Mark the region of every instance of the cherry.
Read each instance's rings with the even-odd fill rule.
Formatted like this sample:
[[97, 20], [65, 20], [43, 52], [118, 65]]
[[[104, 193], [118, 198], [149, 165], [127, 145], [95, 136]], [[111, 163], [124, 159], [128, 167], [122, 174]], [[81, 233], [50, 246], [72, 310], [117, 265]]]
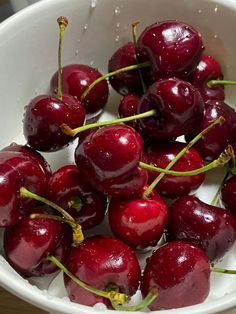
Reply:
[[[193, 190], [199, 187], [203, 182], [206, 174], [202, 173], [197, 175], [191, 176], [177, 176], [165, 175], [156, 187], [156, 190], [163, 195], [170, 198], [174, 198], [185, 195], [189, 194]], [[157, 167], [166, 168], [168, 165], [186, 145], [186, 144], [179, 142], [174, 142], [158, 144], [153, 141], [146, 146], [145, 155], [144, 160], [149, 164], [151, 164]], [[176, 163], [172, 168], [173, 170], [180, 171], [188, 171], [199, 168], [203, 167], [204, 164], [202, 159], [198, 153], [194, 148], [190, 148]], [[149, 182], [150, 184], [154, 181], [158, 174], [150, 170], [149, 175]]]
[[165, 245], [156, 250], [148, 260], [145, 268], [141, 283], [141, 291], [144, 297], [147, 295], [150, 289], [154, 287], [158, 289], [158, 296], [151, 305], [149, 305], [150, 310], [157, 310], [177, 308], [193, 305], [203, 302], [209, 294], [210, 284], [209, 280], [211, 271], [209, 262], [207, 257], [202, 250], [182, 241], [176, 241]]
[[137, 42], [139, 62], [149, 61], [152, 63], [152, 67], [146, 71], [150, 84], [162, 78], [170, 77], [174, 76], [182, 78], [186, 78], [191, 72], [193, 72], [200, 60], [204, 48], [200, 34], [191, 26], [182, 22], [170, 20], [153, 24], [147, 27], [140, 36]]
[[149, 199], [142, 199], [137, 196], [126, 198], [112, 198], [109, 204], [108, 210], [109, 216], [109, 222], [111, 229], [115, 236], [122, 240], [130, 246], [134, 248], [142, 249], [151, 246], [155, 246], [160, 239], [164, 231], [167, 222], [168, 210], [164, 202], [158, 194], [153, 191]]
[[198, 65], [195, 70], [192, 74], [191, 80], [193, 85], [199, 90], [205, 102], [209, 100], [222, 100], [222, 102], [225, 98], [224, 87], [223, 85], [218, 85], [210, 87], [208, 84], [211, 80], [223, 80], [223, 75], [222, 70], [220, 65], [217, 61], [216, 59], [209, 55], [202, 55], [201, 59]]
[[[109, 78], [109, 81], [111, 85], [116, 91], [122, 95], [126, 95], [130, 93], [134, 93], [140, 95], [142, 94], [142, 86], [139, 74], [137, 70], [136, 71], [124, 72]], [[128, 66], [137, 64], [136, 55], [136, 51], [134, 43], [129, 42], [118, 49], [112, 56], [109, 61], [108, 68], [108, 72], [112, 72], [117, 70]]]
[[139, 120], [139, 124], [142, 134], [154, 138], [161, 140], [171, 139], [178, 136], [191, 132], [193, 125], [197, 125], [201, 120], [203, 116], [204, 104], [200, 93], [188, 82], [175, 78], [171, 78], [167, 79], [163, 79], [151, 85], [146, 93], [140, 100], [137, 107], [137, 112], [138, 114], [146, 112], [151, 109], [156, 109], [156, 116], [145, 118]]
[[[90, 93], [83, 99], [81, 97], [86, 90], [94, 81], [103, 75], [95, 69], [89, 66], [81, 64], [70, 64], [62, 68], [62, 88], [65, 93], [74, 96], [79, 100], [81, 100], [85, 108], [86, 114], [93, 114], [103, 109], [107, 102], [108, 97], [109, 93], [108, 86], [107, 82], [105, 80], [96, 85]], [[51, 82], [51, 88], [54, 93], [57, 93], [58, 71], [53, 76]]]
[[21, 152], [27, 155], [33, 159], [34, 161], [39, 163], [39, 164], [43, 169], [48, 180], [50, 177], [52, 172], [50, 166], [43, 156], [38, 152], [29, 146], [25, 145], [19, 145], [15, 143], [13, 143], [8, 146], [2, 149], [1, 151], [6, 151]]
[[[71, 238], [68, 234], [62, 223], [54, 220], [43, 218], [31, 218], [31, 215], [26, 215], [19, 223], [12, 227], [6, 229], [4, 235], [4, 249], [6, 257], [11, 266], [18, 272], [28, 277], [31, 276], [41, 276], [54, 272], [58, 269], [46, 259], [49, 253], [54, 253], [63, 263], [68, 255], [70, 246], [69, 238]], [[43, 210], [38, 209], [33, 212], [36, 213], [44, 213]]]
[[[141, 275], [141, 270], [134, 252], [124, 243], [114, 238], [101, 236], [95, 236], [87, 239], [77, 248], [72, 248], [71, 252], [67, 261], [67, 267], [69, 271], [81, 280], [91, 286], [98, 289], [107, 291], [117, 289], [121, 292], [131, 296], [136, 293]], [[107, 300], [102, 297], [91, 293], [80, 287], [67, 276], [65, 274], [64, 279], [66, 290], [71, 301], [85, 305], [92, 306], [99, 302], [107, 304]]]
[[106, 185], [113, 185], [129, 178], [136, 171], [139, 161], [142, 157], [143, 151], [143, 142], [141, 136], [134, 130], [130, 127], [125, 125], [116, 125], [112, 126], [107, 126], [100, 129], [85, 138], [77, 147], [75, 153], [75, 161], [86, 180], [95, 188], [100, 188], [102, 185], [103, 191], [101, 192], [106, 192]]
[[224, 116], [225, 120], [222, 124], [216, 127], [203, 136], [201, 140], [196, 144], [196, 148], [201, 155], [205, 160], [212, 160], [218, 157], [219, 155], [225, 148], [230, 141], [232, 136], [232, 131], [236, 126], [236, 115], [235, 110], [222, 101], [212, 100], [206, 103], [205, 113], [201, 123], [195, 125], [192, 132], [186, 136], [187, 141], [189, 140], [202, 130], [212, 123], [214, 120], [220, 116]]
[[0, 182], [1, 186], [0, 207], [0, 226], [2, 227], [11, 226], [17, 223], [25, 214], [25, 213], [35, 205], [35, 201], [29, 200], [21, 200], [18, 196], [20, 189], [23, 185], [37, 193], [44, 194], [46, 190], [48, 179], [43, 169], [36, 159], [34, 159], [28, 154], [22, 152], [10, 151], [0, 151], [0, 175], [1, 179]]
[[[120, 118], [123, 118], [135, 115], [137, 111], [137, 107], [139, 99], [139, 98], [137, 95], [130, 93], [121, 98], [121, 99], [118, 110]], [[131, 122], [126, 122], [126, 124], [132, 127], [137, 130], [138, 130], [138, 122], [136, 121], [129, 121]]]
[[236, 176], [234, 175], [224, 183], [221, 192], [221, 194], [223, 202], [226, 208], [230, 210], [232, 214], [236, 217]]
[[202, 249], [211, 261], [217, 261], [222, 258], [225, 254], [233, 245], [236, 239], [236, 220], [230, 213], [221, 208], [206, 204], [193, 196], [186, 196], [177, 200], [172, 206], [170, 210], [169, 226], [168, 228], [171, 239], [184, 241], [189, 243]]
[[97, 191], [88, 184], [84, 179], [79, 168], [74, 165], [68, 165], [62, 167], [52, 174], [48, 184], [48, 198], [52, 201], [56, 203], [63, 208], [75, 218], [76, 222], [80, 224], [84, 230], [94, 227], [98, 224], [103, 220], [106, 208], [106, 197], [101, 193]]

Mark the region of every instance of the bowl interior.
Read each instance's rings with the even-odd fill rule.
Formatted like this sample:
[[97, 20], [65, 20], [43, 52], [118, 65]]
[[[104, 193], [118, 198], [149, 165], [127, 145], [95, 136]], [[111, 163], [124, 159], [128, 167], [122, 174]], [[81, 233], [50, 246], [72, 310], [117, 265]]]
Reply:
[[[236, 26], [236, 1], [206, 0], [148, 0], [148, 6], [145, 0], [44, 0], [18, 13], [0, 25], [0, 65], [1, 73], [0, 82], [1, 108], [0, 123], [2, 127], [2, 133], [0, 139], [0, 148], [12, 142], [25, 142], [22, 133], [22, 120], [24, 108], [35, 95], [48, 92], [50, 79], [57, 68], [58, 27], [56, 21], [57, 17], [61, 15], [67, 16], [69, 20], [69, 26], [66, 31], [63, 47], [63, 64], [78, 63], [84, 63], [99, 68], [103, 73], [107, 72], [107, 64], [110, 57], [116, 49], [131, 39], [131, 22], [141, 20], [138, 31], [140, 32], [148, 25], [157, 21], [169, 19], [178, 19], [190, 24], [202, 34], [207, 52], [217, 58], [223, 67], [225, 78], [234, 79], [236, 71], [236, 61], [235, 57], [236, 45], [233, 31]], [[61, 288], [62, 280], [60, 274], [57, 278], [23, 280], [6, 262], [1, 249], [0, 262], [0, 269], [1, 273], [0, 284], [19, 296], [45, 309], [70, 314], [79, 313], [100, 312], [95, 308], [89, 308], [70, 303], [65, 296], [65, 291]], [[202, 304], [183, 309], [168, 311], [158, 311], [158, 313], [214, 313], [230, 307], [236, 304], [236, 293], [235, 280], [233, 276], [213, 275], [211, 292], [207, 300]], [[224, 174], [221, 169], [215, 174], [209, 175], [206, 184], [198, 190], [197, 194], [204, 201], [211, 200]], [[45, 154], [53, 169], [57, 169], [61, 165], [73, 162], [73, 154], [74, 144], [67, 149], [57, 153]], [[119, 96], [112, 91], [111, 96], [102, 119], [109, 119], [115, 114]], [[221, 265], [231, 268], [236, 268], [236, 253], [232, 250], [226, 257]], [[231, 87], [226, 89], [227, 100], [233, 107], [236, 97], [236, 89]], [[105, 223], [97, 228], [96, 233], [103, 232]], [[145, 262], [145, 256], [141, 256], [141, 263]], [[139, 299], [138, 294], [133, 300]]]

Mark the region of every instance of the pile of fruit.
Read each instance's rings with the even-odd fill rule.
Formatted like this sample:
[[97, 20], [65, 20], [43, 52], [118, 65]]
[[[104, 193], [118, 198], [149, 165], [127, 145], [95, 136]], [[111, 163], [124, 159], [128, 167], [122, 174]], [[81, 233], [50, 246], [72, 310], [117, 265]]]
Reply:
[[[133, 40], [117, 50], [109, 60], [108, 73], [104, 76], [91, 66], [76, 64], [61, 67], [61, 51], [63, 35], [68, 23], [66, 18], [60, 17], [58, 21], [60, 32], [58, 59], [59, 68], [51, 80], [51, 95], [39, 95], [26, 106], [23, 121], [24, 133], [27, 145], [12, 144], [0, 151], [0, 227], [4, 228], [4, 254], [11, 266], [24, 277], [44, 276], [57, 272], [59, 267], [64, 273], [64, 283], [70, 300], [85, 305], [92, 306], [99, 302], [110, 308], [121, 310], [141, 310], [146, 307], [152, 310], [179, 308], [203, 302], [210, 292], [210, 272], [235, 273], [235, 271], [215, 268], [214, 264], [223, 258], [236, 241], [236, 184], [234, 152], [236, 148], [236, 111], [225, 103], [224, 84], [235, 82], [224, 80], [220, 64], [211, 56], [205, 54], [201, 35], [191, 26], [179, 21], [164, 21], [148, 26], [137, 39], [136, 33], [137, 23], [132, 23]], [[227, 174], [212, 204], [204, 203], [194, 195], [194, 191], [204, 182], [207, 171], [225, 166]], [[75, 164], [65, 165], [52, 174], [49, 165], [39, 152], [52, 152], [65, 148], [74, 138], [79, 139], [75, 154]], [[118, 109], [120, 119], [98, 123], [88, 123], [88, 116], [99, 114], [106, 104], [109, 96], [108, 79], [111, 86], [122, 96]], [[93, 228], [101, 223], [106, 215], [114, 237], [103, 235], [84, 237], [83, 231]], [[150, 250], [150, 256], [142, 273], [136, 253]], [[126, 304], [140, 287], [143, 299], [140, 304], [130, 306]], [[227, 209], [216, 207], [218, 197], [221, 197]], [[151, 252], [161, 239], [167, 243]], [[186, 143], [179, 141], [178, 136], [185, 136]]]

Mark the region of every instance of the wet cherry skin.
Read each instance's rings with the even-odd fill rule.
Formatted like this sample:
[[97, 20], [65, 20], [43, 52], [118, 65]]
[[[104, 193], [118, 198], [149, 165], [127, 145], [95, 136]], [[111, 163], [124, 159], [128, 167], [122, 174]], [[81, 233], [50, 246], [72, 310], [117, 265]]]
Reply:
[[[28, 277], [33, 276], [40, 276], [52, 273], [58, 270], [57, 267], [48, 261], [46, 259], [49, 254], [56, 254], [59, 259], [64, 263], [70, 250], [70, 242], [71, 238], [62, 223], [48, 218], [31, 218], [30, 215], [26, 215], [19, 223], [12, 227], [6, 229], [4, 235], [4, 249], [6, 258], [12, 267], [18, 272]], [[44, 211], [39, 209], [32, 212], [36, 213], [47, 213]], [[62, 243], [63, 247], [59, 247]]]
[[[122, 118], [128, 117], [137, 114], [137, 107], [139, 99], [139, 98], [136, 94], [130, 93], [122, 97], [118, 108], [119, 117]], [[131, 122], [126, 122], [126, 124], [132, 127], [138, 131], [138, 122], [136, 121], [129, 121]]]
[[[74, 96], [79, 100], [81, 100], [81, 96], [90, 85], [97, 79], [103, 75], [95, 69], [89, 66], [80, 64], [70, 64], [62, 68], [62, 89], [64, 93]], [[108, 96], [109, 94], [108, 85], [105, 79], [103, 81], [96, 85], [91, 91], [85, 98], [82, 102], [85, 108], [86, 114], [94, 113], [103, 109], [107, 102]], [[53, 76], [51, 82], [51, 88], [54, 93], [57, 93], [58, 79], [58, 71]]]
[[[109, 78], [109, 81], [111, 85], [116, 91], [122, 95], [126, 95], [130, 93], [134, 93], [138, 95], [142, 95], [143, 90], [139, 74], [137, 70], [133, 70], [131, 71], [123, 72]], [[137, 64], [136, 53], [134, 44], [132, 42], [128, 42], [128, 43], [118, 49], [112, 56], [109, 61], [108, 66], [108, 72], [112, 72], [125, 67]]]
[[1, 180], [0, 205], [0, 226], [3, 227], [11, 226], [17, 223], [26, 213], [29, 210], [37, 203], [35, 200], [25, 199], [21, 199], [19, 196], [19, 191], [22, 186], [33, 192], [40, 195], [45, 195], [48, 179], [42, 167], [30, 156], [22, 152], [10, 151], [0, 151], [0, 174]]
[[199, 90], [205, 102], [209, 100], [224, 100], [225, 98], [224, 85], [219, 85], [212, 87], [210, 87], [206, 84], [211, 80], [223, 80], [223, 75], [222, 70], [220, 65], [216, 59], [209, 55], [202, 55], [201, 59], [198, 65], [195, 70], [192, 74], [191, 79], [192, 84]]
[[[174, 198], [189, 194], [193, 190], [199, 187], [203, 182], [205, 178], [205, 173], [192, 176], [177, 176], [165, 175], [162, 179], [158, 184], [155, 189], [164, 196], [170, 198]], [[186, 145], [187, 144], [176, 141], [172, 142], [159, 144], [152, 141], [146, 145], [145, 152], [145, 161], [149, 164], [162, 168], [166, 168], [167, 166]], [[199, 154], [194, 148], [190, 148], [175, 164], [172, 168], [172, 170], [179, 171], [188, 171], [200, 168], [204, 166], [203, 160]], [[158, 175], [158, 173], [153, 171], [149, 171], [149, 183], [151, 184], [155, 179]]]
[[[106, 197], [100, 192], [91, 187], [84, 179], [79, 168], [75, 165], [67, 165], [60, 168], [52, 174], [48, 184], [48, 198], [60, 206], [72, 215], [78, 223], [82, 226], [83, 230], [92, 228], [102, 222], [105, 214], [107, 202]], [[72, 201], [76, 201], [74, 205], [72, 205]]]
[[149, 82], [152, 83], [161, 78], [171, 77], [173, 76], [183, 78], [187, 77], [195, 69], [199, 62], [204, 48], [200, 34], [195, 29], [189, 25], [179, 21], [170, 20], [153, 24], [147, 27], [142, 33], [138, 39], [137, 44], [139, 62], [150, 61], [152, 64], [152, 68], [145, 70], [147, 74]]
[[159, 140], [169, 140], [175, 137], [191, 132], [193, 125], [199, 124], [203, 116], [204, 104], [202, 97], [195, 87], [188, 82], [175, 78], [169, 78], [160, 80], [151, 85], [147, 91], [137, 104], [137, 113], [139, 114], [147, 111], [153, 109], [157, 111], [156, 116], [142, 119], [138, 121], [142, 134]]
[[224, 204], [227, 209], [236, 217], [236, 176], [234, 175], [226, 181], [223, 185], [221, 192], [221, 196]]
[[164, 231], [167, 222], [168, 214], [168, 208], [160, 196], [154, 191], [153, 191], [150, 197], [146, 199], [137, 196], [126, 198], [112, 198], [109, 204], [108, 210], [109, 218], [109, 224], [114, 235], [126, 243], [133, 248], [143, 249], [151, 246], [155, 246], [160, 239]]
[[168, 227], [171, 240], [182, 240], [200, 248], [204, 251], [210, 260], [215, 262], [221, 259], [232, 246], [236, 239], [236, 220], [230, 212], [218, 207], [206, 204], [194, 196], [186, 196], [177, 200], [172, 206], [170, 210], [169, 226]]
[[[93, 236], [95, 237], [87, 238], [78, 248], [72, 248], [70, 255], [67, 261], [67, 268], [76, 276], [81, 280], [95, 288], [102, 290], [109, 289], [111, 286], [114, 289], [119, 287], [119, 291], [131, 296], [137, 292], [141, 275], [140, 267], [137, 259], [133, 251], [124, 243], [114, 238], [102, 236]], [[69, 278], [65, 274], [64, 276], [65, 286], [69, 297], [71, 301], [85, 305], [92, 306], [99, 302], [107, 304], [108, 301], [102, 297], [96, 295], [81, 288]]]
[[33, 99], [28, 106], [26, 106], [23, 120], [24, 134], [27, 141], [27, 144], [37, 150], [47, 152], [59, 150], [68, 145], [74, 138], [64, 134], [61, 130], [60, 127], [64, 122], [72, 128], [75, 128], [84, 124], [85, 120], [85, 111], [83, 105], [73, 97], [69, 95], [63, 95], [62, 100], [52, 96], [44, 95], [40, 95]]
[[203, 302], [209, 294], [210, 286], [210, 265], [207, 257], [202, 250], [182, 241], [174, 241], [176, 242], [171, 242], [157, 249], [147, 261], [141, 283], [141, 291], [144, 298], [152, 288], [158, 288], [158, 296], [150, 306], [149, 305], [150, 310], [155, 310], [172, 309], [189, 306]]
[[103, 127], [86, 137], [77, 147], [75, 153], [75, 161], [85, 178], [93, 187], [98, 189], [103, 188], [102, 192], [106, 192], [106, 185], [113, 185], [127, 179], [136, 171], [138, 164], [142, 157], [143, 153], [143, 141], [140, 135], [135, 130], [128, 126], [118, 124], [120, 125], [114, 125]]

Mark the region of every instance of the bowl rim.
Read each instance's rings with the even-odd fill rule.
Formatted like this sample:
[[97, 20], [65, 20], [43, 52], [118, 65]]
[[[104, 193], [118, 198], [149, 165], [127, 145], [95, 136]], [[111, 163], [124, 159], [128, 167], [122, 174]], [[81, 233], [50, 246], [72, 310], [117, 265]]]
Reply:
[[[40, 288], [32, 289], [32, 285], [27, 281], [16, 280], [14, 277], [14, 272], [10, 274], [12, 278], [9, 281], [9, 272], [2, 269], [1, 265], [8, 264], [0, 254], [0, 269], [1, 273], [0, 280], [0, 285], [11, 293], [32, 304], [47, 311], [49, 310], [53, 312], [77, 314], [79, 313], [84, 314], [92, 313], [97, 314], [101, 314], [101, 310], [67, 301], [59, 297], [50, 295], [50, 299]], [[215, 313], [232, 308], [232, 307], [236, 306], [236, 291], [235, 291], [208, 303], [203, 303], [183, 308], [177, 309], [158, 311], [153, 311], [152, 314], [206, 314]], [[59, 3], [65, 4], [66, 0], [42, 0], [23, 9], [11, 16], [0, 24], [0, 34], [6, 32], [17, 24], [25, 21], [27, 17], [37, 12], [37, 14], [52, 6]], [[236, 0], [204, 0], [206, 1], [232, 9], [236, 12]], [[121, 311], [107, 310], [105, 311], [109, 314], [113, 314], [115, 313], [120, 314], [125, 313]], [[138, 313], [143, 314], [147, 312], [138, 312]], [[76, 2], [79, 0], [69, 0]], [[137, 312], [128, 312], [134, 314]]]

